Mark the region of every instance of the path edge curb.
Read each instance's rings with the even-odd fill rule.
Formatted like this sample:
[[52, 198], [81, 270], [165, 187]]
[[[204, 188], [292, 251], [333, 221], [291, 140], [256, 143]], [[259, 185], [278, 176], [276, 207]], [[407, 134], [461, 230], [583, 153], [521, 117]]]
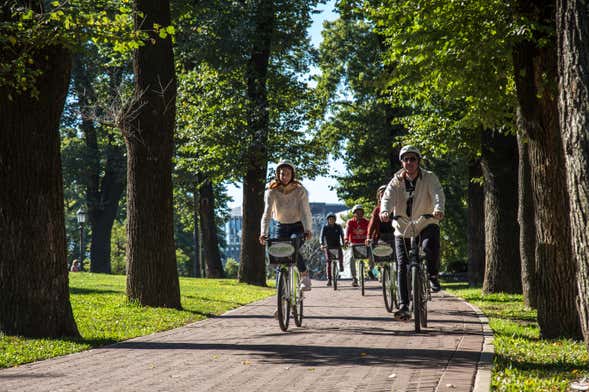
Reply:
[[474, 385], [472, 391], [475, 392], [490, 392], [492, 367], [494, 355], [494, 343], [493, 345], [494, 335], [492, 330], [489, 326], [489, 320], [478, 307], [468, 302], [463, 298], [454, 295], [450, 293], [445, 292], [457, 298], [469, 306], [475, 313], [481, 323], [483, 338], [483, 342], [481, 352], [477, 366]]

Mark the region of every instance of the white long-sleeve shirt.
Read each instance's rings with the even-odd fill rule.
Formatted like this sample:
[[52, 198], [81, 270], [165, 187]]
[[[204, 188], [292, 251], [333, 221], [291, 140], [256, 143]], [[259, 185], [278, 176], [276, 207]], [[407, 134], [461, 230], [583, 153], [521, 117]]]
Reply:
[[261, 222], [261, 234], [267, 236], [269, 230], [270, 220], [273, 219], [283, 224], [289, 224], [301, 221], [305, 231], [312, 232], [312, 217], [309, 204], [307, 191], [300, 183], [291, 183], [285, 187], [281, 186], [273, 189], [267, 189], [265, 193], [265, 207]]

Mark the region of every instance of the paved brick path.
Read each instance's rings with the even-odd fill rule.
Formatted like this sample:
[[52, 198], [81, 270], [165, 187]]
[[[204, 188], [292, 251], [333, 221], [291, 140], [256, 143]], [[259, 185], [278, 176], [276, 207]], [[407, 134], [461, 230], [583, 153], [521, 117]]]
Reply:
[[483, 345], [485, 325], [467, 304], [442, 292], [434, 295], [434, 300], [429, 305], [429, 325], [422, 334], [414, 334], [412, 322], [396, 322], [385, 310], [378, 282], [369, 282], [365, 298], [345, 280], [336, 292], [315, 280], [313, 290], [306, 296], [304, 325], [298, 329], [293, 322], [287, 333], [281, 332], [272, 316], [275, 306], [275, 297], [242, 307], [219, 317], [165, 332], [150, 335], [110, 346], [0, 371], [0, 391], [280, 391], [472, 391]]

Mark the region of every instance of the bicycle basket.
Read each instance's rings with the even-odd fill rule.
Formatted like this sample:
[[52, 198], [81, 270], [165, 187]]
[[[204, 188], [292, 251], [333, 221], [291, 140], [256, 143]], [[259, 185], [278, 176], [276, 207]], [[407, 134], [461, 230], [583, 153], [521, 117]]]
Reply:
[[267, 248], [267, 252], [270, 264], [294, 263], [295, 260], [294, 256], [295, 252], [295, 248], [291, 241], [278, 241], [274, 242], [270, 241]]
[[391, 244], [378, 244], [372, 247], [372, 253], [374, 257], [374, 261], [377, 262], [386, 262], [391, 261], [393, 253], [393, 248], [389, 245]]
[[367, 246], [363, 245], [354, 245], [352, 246], [353, 252], [353, 257], [356, 259], [364, 259], [368, 258]]

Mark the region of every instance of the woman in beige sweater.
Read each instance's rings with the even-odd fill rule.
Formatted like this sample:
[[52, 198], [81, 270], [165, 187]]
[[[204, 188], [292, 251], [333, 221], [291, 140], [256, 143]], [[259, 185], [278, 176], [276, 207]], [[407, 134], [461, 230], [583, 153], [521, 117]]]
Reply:
[[[294, 234], [304, 234], [305, 239], [310, 239], [312, 236], [312, 218], [308, 198], [308, 193], [301, 183], [295, 179], [296, 170], [293, 164], [287, 161], [281, 161], [276, 168], [276, 178], [270, 182], [265, 193], [265, 207], [261, 222], [261, 233], [259, 239], [260, 243], [264, 246], [268, 236], [270, 221], [273, 218], [277, 223], [277, 238], [289, 238]], [[298, 267], [303, 279], [304, 290], [310, 290], [311, 285], [304, 258], [298, 257]]]

